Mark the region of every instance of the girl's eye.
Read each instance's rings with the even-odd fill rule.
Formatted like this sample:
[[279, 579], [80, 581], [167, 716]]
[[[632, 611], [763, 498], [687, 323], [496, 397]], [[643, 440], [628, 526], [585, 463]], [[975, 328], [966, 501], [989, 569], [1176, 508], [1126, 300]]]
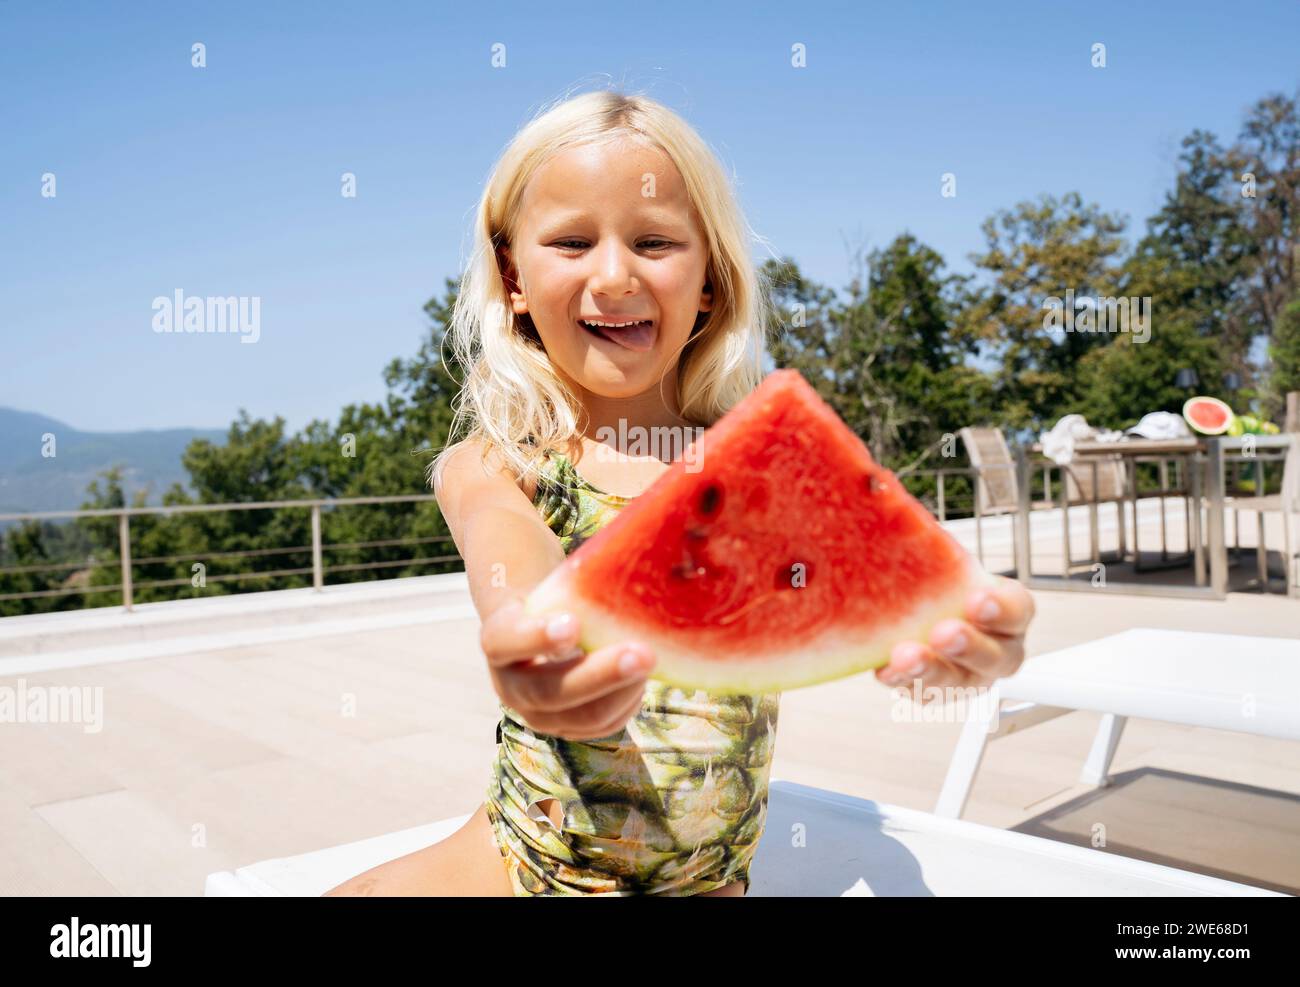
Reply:
[[[659, 239], [650, 239], [652, 240], [642, 241], [640, 245], [644, 248], [657, 251], [663, 250], [673, 245], [670, 241]], [[557, 241], [554, 245], [565, 250], [571, 250], [575, 251], [587, 248], [587, 245], [584, 241], [574, 240]]]

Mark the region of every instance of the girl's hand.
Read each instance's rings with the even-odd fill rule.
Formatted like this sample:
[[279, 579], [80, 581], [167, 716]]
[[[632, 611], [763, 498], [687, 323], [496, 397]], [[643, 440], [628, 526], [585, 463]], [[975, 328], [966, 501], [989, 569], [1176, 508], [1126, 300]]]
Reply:
[[573, 740], [591, 740], [616, 734], [642, 706], [647, 675], [656, 662], [650, 648], [641, 642], [628, 642], [584, 654], [576, 645], [579, 630], [576, 616], [531, 617], [524, 615], [522, 599], [516, 598], [492, 612], [482, 626], [481, 641], [495, 690], [504, 704], [534, 731]]
[[919, 677], [921, 687], [980, 687], [1016, 672], [1024, 660], [1024, 634], [1037, 609], [1032, 596], [1018, 581], [998, 576], [998, 584], [992, 589], [982, 589], [972, 594], [966, 605], [966, 620], [945, 620], [933, 627], [927, 645], [913, 641], [900, 643], [893, 650], [890, 663], [877, 671], [877, 679], [888, 686], [904, 685]]

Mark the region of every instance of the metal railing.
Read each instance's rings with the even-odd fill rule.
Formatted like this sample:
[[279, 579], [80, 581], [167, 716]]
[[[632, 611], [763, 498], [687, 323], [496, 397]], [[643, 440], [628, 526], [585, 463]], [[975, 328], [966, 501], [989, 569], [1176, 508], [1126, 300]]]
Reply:
[[118, 558], [102, 562], [95, 560], [0, 567], [0, 577], [10, 574], [92, 569], [118, 564], [121, 582], [0, 594], [0, 601], [112, 592], [121, 592], [123, 608], [129, 612], [133, 608], [136, 589], [186, 585], [191, 578], [163, 579], [136, 582], [132, 570], [141, 566], [193, 560], [195, 555], [170, 555], [132, 559], [131, 518], [142, 516], [172, 516], [180, 514], [289, 509], [310, 510], [310, 545], [202, 553], [202, 559], [228, 559], [276, 556], [310, 555], [311, 565], [204, 576], [205, 581], [225, 582], [311, 574], [313, 590], [323, 590], [327, 572], [337, 573], [460, 561], [459, 553], [374, 562], [325, 565], [324, 553], [369, 548], [454, 543], [450, 535], [326, 543], [322, 542], [321, 510], [364, 505], [437, 502], [433, 494], [265, 501], [237, 503], [94, 509], [0, 514], [0, 521], [34, 521], [58, 519], [117, 518]]
[[[932, 469], [910, 469], [899, 474], [899, 479], [905, 483], [911, 477], [935, 477], [935, 497], [933, 503], [924, 494], [920, 498], [942, 524], [950, 519], [950, 507], [957, 507], [957, 517], [973, 519], [976, 537], [976, 555], [982, 565], [985, 561], [983, 529], [983, 520], [987, 517], [1003, 516], [1014, 512], [1014, 508], [999, 508], [992, 512], [986, 510], [981, 479], [983, 474], [1016, 469], [1016, 463], [984, 464], [980, 466], [956, 467], [947, 467]], [[963, 499], [952, 504], [947, 494], [947, 477], [963, 477], [968, 479], [970, 489], [969, 502]], [[969, 514], [965, 506], [969, 503]]]
[[[94, 559], [38, 565], [0, 566], [0, 576], [98, 568], [115, 564], [120, 568], [120, 582], [0, 594], [0, 601], [121, 592], [123, 609], [132, 610], [136, 588], [179, 586], [192, 582], [191, 578], [161, 579], [136, 582], [132, 571], [139, 566], [189, 561], [194, 555], [173, 555], [132, 558], [131, 517], [262, 510], [301, 509], [310, 510], [310, 544], [279, 548], [266, 548], [202, 553], [205, 559], [229, 559], [310, 554], [310, 565], [205, 576], [211, 582], [230, 582], [311, 574], [312, 588], [321, 591], [327, 574], [461, 561], [458, 553], [373, 562], [325, 565], [325, 552], [454, 543], [450, 535], [380, 539], [368, 541], [324, 543], [322, 537], [321, 510], [364, 505], [437, 502], [433, 494], [341, 498], [327, 498], [215, 504], [117, 508], [0, 514], [0, 521], [33, 521], [55, 519], [117, 518], [119, 558], [101, 562]], [[925, 493], [922, 498], [941, 523], [955, 516], [973, 518], [976, 531], [976, 556], [984, 563], [983, 518], [1016, 513], [1019, 506], [986, 511], [979, 477], [986, 472], [1018, 469], [1017, 463], [907, 470], [898, 476], [904, 483], [911, 478], [934, 477], [934, 501]], [[1281, 457], [1267, 454], [1244, 457], [1230, 453], [1222, 457], [1233, 467], [1233, 481], [1227, 487], [1235, 492], [1241, 488], [1239, 470], [1246, 465], [1255, 472], [1253, 493], [1262, 496], [1266, 488], [1265, 463]], [[1170, 488], [1164, 464], [1158, 455], [1150, 459], [1159, 463], [1160, 490], [1136, 495], [1161, 497], [1162, 556], [1164, 552], [1164, 497], [1188, 495], [1180, 476]], [[1044, 501], [1057, 507], [1051, 462], [1036, 462], [1043, 473]], [[963, 477], [969, 484], [969, 500], [949, 498], [948, 482], [951, 477]], [[1065, 492], [1064, 469], [1057, 468], [1062, 498]], [[1092, 491], [1097, 491], [1096, 462], [1086, 464], [1094, 470]]]

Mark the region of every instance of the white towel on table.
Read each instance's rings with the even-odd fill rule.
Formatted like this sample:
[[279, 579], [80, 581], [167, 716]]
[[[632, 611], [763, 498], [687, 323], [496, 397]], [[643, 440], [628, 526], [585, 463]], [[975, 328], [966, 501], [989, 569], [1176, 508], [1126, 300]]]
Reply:
[[1069, 414], [1060, 419], [1050, 431], [1041, 434], [1040, 441], [1044, 455], [1059, 465], [1069, 464], [1074, 459], [1074, 449], [1076, 442], [1089, 441], [1109, 442], [1122, 440], [1123, 432], [1106, 429], [1097, 429], [1089, 425], [1084, 417], [1078, 414]]

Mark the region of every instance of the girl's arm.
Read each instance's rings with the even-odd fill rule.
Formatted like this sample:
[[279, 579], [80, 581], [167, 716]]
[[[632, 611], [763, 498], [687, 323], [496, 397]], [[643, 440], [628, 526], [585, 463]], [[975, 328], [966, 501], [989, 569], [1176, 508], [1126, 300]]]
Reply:
[[573, 652], [578, 636], [578, 620], [571, 615], [554, 615], [548, 621], [522, 614], [523, 597], [564, 559], [563, 547], [530, 503], [507, 468], [492, 458], [484, 465], [477, 443], [467, 442], [449, 454], [435, 494], [465, 564], [471, 595], [483, 623], [481, 641], [494, 687], [504, 704], [534, 730], [575, 740], [603, 739], [619, 731], [641, 706], [646, 676], [655, 663], [650, 648], [638, 642], [616, 645], [563, 660]]
[[441, 481], [434, 490], [443, 515], [465, 564], [471, 596], [481, 619], [485, 621], [504, 604], [522, 598], [565, 558], [559, 539], [542, 520], [499, 457], [490, 457], [487, 464], [482, 463], [480, 443], [467, 440], [448, 455]]

